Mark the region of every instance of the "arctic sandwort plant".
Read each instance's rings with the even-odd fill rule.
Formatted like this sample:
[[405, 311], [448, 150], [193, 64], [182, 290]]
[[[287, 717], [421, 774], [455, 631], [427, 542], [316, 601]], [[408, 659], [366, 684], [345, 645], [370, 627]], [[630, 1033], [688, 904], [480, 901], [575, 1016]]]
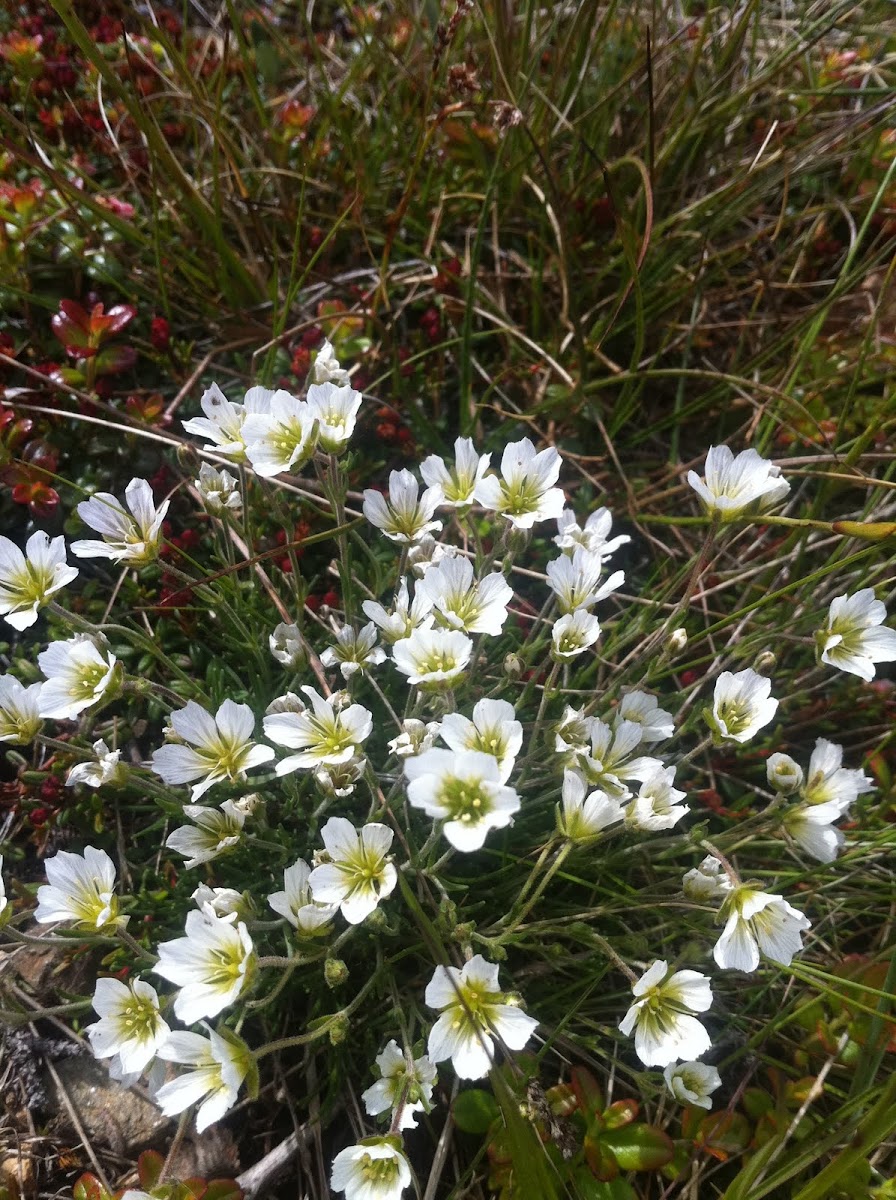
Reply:
[[[690, 603], [710, 556], [752, 523], [801, 521], [777, 512], [792, 496], [788, 479], [754, 449], [710, 448], [703, 469], [686, 475], [702, 510], [707, 542], [680, 603], [627, 593], [627, 557], [640, 535], [614, 532], [612, 513], [568, 496], [561, 451], [512, 438], [492, 457], [469, 437], [359, 492], [352, 480], [352, 442], [365, 405], [328, 342], [315, 360], [305, 396], [253, 387], [237, 402], [212, 383], [183, 428], [211, 460], [190, 474], [223, 569], [204, 571], [182, 555], [171, 567], [217, 643], [235, 649], [201, 679], [155, 637], [150, 616], [128, 617], [128, 582], [156, 578], [171, 501], [141, 478], [78, 503], [77, 517], [101, 536], [69, 547], [97, 586], [109, 585], [109, 611], [94, 625], [63, 593], [83, 585], [61, 538], [32, 533], [23, 550], [0, 538], [0, 614], [14, 631], [31, 630], [49, 611], [51, 635], [28, 672], [0, 676], [0, 741], [60, 754], [73, 795], [138, 799], [156, 866], [135, 874], [127, 845], [60, 849], [48, 854], [35, 908], [20, 897], [1, 916], [12, 939], [29, 918], [106, 950], [90, 999], [98, 1019], [85, 1028], [93, 1052], [125, 1077], [156, 1075], [151, 1095], [167, 1116], [193, 1110], [200, 1133], [257, 1090], [273, 1055], [308, 1054], [318, 1041], [367, 1060], [351, 1081], [370, 1121], [368, 1134], [334, 1149], [330, 1186], [352, 1200], [395, 1200], [412, 1187], [421, 1127], [443, 1115], [458, 1082], [560, 1077], [578, 1049], [630, 1077], [647, 1069], [654, 1098], [706, 1110], [725, 1081], [737, 993], [757, 971], [776, 995], [823, 923], [809, 879], [863, 853], [862, 800], [874, 786], [857, 753], [819, 735], [807, 761], [787, 731], [799, 700], [777, 679], [775, 655], [743, 633], [742, 643], [713, 642], [682, 671]], [[235, 547], [248, 546], [250, 582], [270, 582], [252, 539], [263, 512], [283, 509], [278, 476], [303, 479], [332, 535], [320, 569], [328, 581], [326, 607], [312, 607], [304, 581], [291, 573], [292, 603], [270, 607], [236, 583]], [[869, 682], [896, 651], [883, 600], [867, 587], [806, 601], [790, 643], [820, 687], [839, 670]], [[601, 986], [576, 989], [567, 964], [558, 970], [556, 998], [545, 982], [569, 941]], [[737, 781], [737, 823], [713, 822], [716, 777]], [[769, 842], [780, 852], [780, 880], [751, 861]]]

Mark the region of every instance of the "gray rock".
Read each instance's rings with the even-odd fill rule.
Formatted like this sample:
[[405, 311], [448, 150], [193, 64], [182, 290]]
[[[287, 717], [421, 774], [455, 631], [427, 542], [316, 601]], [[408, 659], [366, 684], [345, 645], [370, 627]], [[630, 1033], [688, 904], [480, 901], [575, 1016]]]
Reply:
[[[172, 1124], [151, 1101], [140, 1096], [136, 1090], [123, 1087], [119, 1082], [111, 1079], [103, 1064], [85, 1055], [55, 1063], [55, 1070], [72, 1106], [88, 1138], [108, 1146], [117, 1154], [130, 1155], [159, 1140]], [[47, 1080], [47, 1090], [55, 1100], [60, 1123], [70, 1125], [66, 1106], [53, 1080]]]

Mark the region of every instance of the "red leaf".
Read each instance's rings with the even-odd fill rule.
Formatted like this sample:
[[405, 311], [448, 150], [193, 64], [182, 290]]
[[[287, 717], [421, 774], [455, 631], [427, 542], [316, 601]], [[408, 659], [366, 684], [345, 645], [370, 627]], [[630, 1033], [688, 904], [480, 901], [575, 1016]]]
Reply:
[[65, 312], [55, 313], [51, 320], [51, 328], [58, 339], [65, 347], [67, 351], [75, 357], [89, 357], [94, 351], [89, 346], [89, 335], [86, 327], [71, 319]]
[[82, 329], [86, 335], [89, 325], [89, 317], [85, 309], [78, 303], [72, 300], [62, 299], [59, 305], [60, 312], [74, 324]]
[[602, 1090], [594, 1076], [585, 1067], [574, 1067], [571, 1073], [571, 1084], [582, 1113], [586, 1118], [601, 1112], [604, 1107], [604, 1098]]
[[637, 1118], [639, 1111], [639, 1105], [635, 1100], [618, 1100], [607, 1108], [603, 1114], [605, 1124], [608, 1129], [620, 1128], [631, 1123]]
[[145, 1191], [153, 1188], [158, 1182], [164, 1166], [164, 1158], [158, 1151], [146, 1150], [138, 1157], [137, 1170], [141, 1186]]
[[126, 304], [113, 306], [105, 316], [104, 320], [109, 322], [106, 326], [107, 332], [111, 334], [117, 333], [124, 329], [137, 315], [136, 307]]

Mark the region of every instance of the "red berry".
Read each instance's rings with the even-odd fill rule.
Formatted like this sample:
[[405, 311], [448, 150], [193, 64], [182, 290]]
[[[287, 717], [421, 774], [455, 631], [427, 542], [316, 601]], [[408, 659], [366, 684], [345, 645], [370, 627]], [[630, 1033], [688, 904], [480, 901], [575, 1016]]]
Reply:
[[151, 322], [150, 340], [153, 346], [158, 351], [163, 352], [168, 350], [170, 343], [170, 326], [168, 321], [163, 317], [154, 317]]

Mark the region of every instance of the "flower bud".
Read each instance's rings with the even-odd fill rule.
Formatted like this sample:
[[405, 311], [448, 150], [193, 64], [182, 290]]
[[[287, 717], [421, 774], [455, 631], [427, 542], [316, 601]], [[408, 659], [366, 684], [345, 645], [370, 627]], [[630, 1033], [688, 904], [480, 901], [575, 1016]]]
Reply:
[[677, 654], [684, 650], [688, 641], [688, 637], [684, 628], [676, 628], [668, 637], [666, 643], [666, 650], [670, 655]]
[[509, 677], [513, 679], [519, 679], [523, 673], [524, 667], [521, 659], [514, 653], [508, 653], [505, 658], [503, 664], [504, 673]]
[[295, 624], [279, 623], [269, 638], [269, 645], [270, 651], [275, 660], [295, 671], [301, 668], [307, 660], [307, 656], [303, 636]]
[[346, 981], [349, 975], [349, 971], [344, 961], [336, 958], [327, 958], [324, 969], [325, 979], [328, 986], [332, 989], [336, 988]]
[[349, 1019], [340, 1013], [334, 1021], [329, 1030], [328, 1034], [330, 1042], [334, 1047], [344, 1042], [348, 1034], [350, 1027]]
[[248, 816], [258, 819], [263, 819], [265, 812], [266, 802], [263, 796], [259, 793], [250, 793], [234, 800], [234, 807]]
[[775, 753], [767, 760], [767, 776], [769, 785], [782, 795], [787, 796], [794, 794], [802, 785], [804, 777], [803, 770], [794, 759], [784, 753]]
[[765, 650], [758, 655], [754, 663], [754, 670], [760, 674], [767, 674], [775, 667], [777, 660], [776, 655], [769, 650]]
[[179, 464], [187, 471], [191, 473], [195, 472], [197, 463], [199, 460], [194, 446], [186, 442], [178, 443], [175, 454]]
[[697, 902], [718, 901], [731, 890], [732, 884], [719, 860], [711, 855], [703, 859], [699, 866], [687, 872], [683, 877], [682, 890], [688, 898]]
[[202, 463], [198, 479], [194, 480], [194, 484], [207, 510], [214, 515], [220, 515], [225, 512], [237, 513], [241, 509], [242, 500], [237, 479], [226, 470], [217, 470], [206, 463]]

